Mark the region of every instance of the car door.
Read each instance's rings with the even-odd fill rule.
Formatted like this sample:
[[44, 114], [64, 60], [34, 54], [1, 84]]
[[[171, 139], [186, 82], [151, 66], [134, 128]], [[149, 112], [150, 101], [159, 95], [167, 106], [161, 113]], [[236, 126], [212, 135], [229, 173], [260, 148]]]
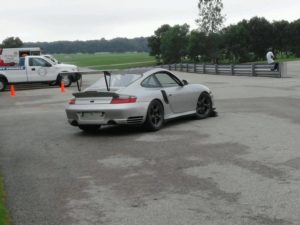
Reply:
[[174, 75], [167, 72], [160, 72], [155, 74], [155, 76], [161, 85], [163, 89], [166, 93], [172, 110], [175, 113], [181, 113], [190, 111], [194, 110], [191, 106], [192, 97], [192, 93], [189, 89], [188, 86], [183, 85], [181, 81], [176, 77]]
[[40, 58], [30, 57], [29, 60], [27, 68], [27, 72], [28, 80], [29, 82], [42, 81], [49, 81], [54, 80], [53, 74], [55, 73], [55, 68], [49, 62], [42, 58]]

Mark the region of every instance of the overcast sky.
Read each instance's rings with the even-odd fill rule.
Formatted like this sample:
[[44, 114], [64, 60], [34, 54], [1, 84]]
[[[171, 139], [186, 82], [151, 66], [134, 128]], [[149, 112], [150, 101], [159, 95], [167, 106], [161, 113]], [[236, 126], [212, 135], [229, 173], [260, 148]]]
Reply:
[[[150, 36], [161, 24], [179, 24], [188, 23], [192, 28], [196, 28], [195, 20], [198, 13], [197, 4], [198, 0], [28, 0], [24, 1], [18, 0], [9, 0], [1, 4], [0, 9], [0, 42], [5, 38], [11, 36], [18, 36], [24, 41], [84, 40], [99, 39], [103, 37], [107, 39], [118, 37], [131, 37]], [[236, 23], [243, 19], [248, 19], [254, 16], [263, 16], [269, 20], [285, 20], [292, 21], [300, 18], [300, 0], [223, 0], [224, 6], [224, 12], [227, 18], [225, 25]]]

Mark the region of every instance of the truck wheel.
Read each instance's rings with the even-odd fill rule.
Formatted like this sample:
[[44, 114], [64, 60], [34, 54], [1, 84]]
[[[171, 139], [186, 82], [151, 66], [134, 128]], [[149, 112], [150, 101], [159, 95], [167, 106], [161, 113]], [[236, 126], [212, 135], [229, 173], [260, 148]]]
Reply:
[[49, 83], [49, 86], [56, 86], [57, 84], [57, 82], [55, 81], [53, 81]]
[[72, 83], [71, 77], [67, 75], [67, 76], [60, 75], [59, 81], [59, 85], [61, 84], [61, 80], [62, 82], [63, 80], [65, 87], [70, 87]]
[[0, 78], [0, 92], [1, 92], [5, 91], [7, 84], [6, 80], [2, 78]]

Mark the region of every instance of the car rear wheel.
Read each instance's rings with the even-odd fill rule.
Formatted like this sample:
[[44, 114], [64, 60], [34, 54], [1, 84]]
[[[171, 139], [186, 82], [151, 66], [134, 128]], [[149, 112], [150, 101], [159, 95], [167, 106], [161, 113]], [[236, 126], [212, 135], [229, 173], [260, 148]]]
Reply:
[[5, 91], [7, 83], [5, 79], [1, 78], [0, 79], [0, 92]]
[[145, 122], [145, 128], [150, 131], [155, 131], [159, 130], [163, 126], [164, 120], [164, 109], [162, 104], [157, 100], [153, 100], [150, 104], [148, 108], [146, 121]]
[[202, 93], [198, 99], [196, 109], [196, 118], [199, 119], [204, 119], [210, 116], [212, 112], [212, 101], [210, 95], [208, 93], [204, 92], [205, 93]]
[[101, 126], [99, 125], [79, 125], [78, 127], [85, 132], [90, 133], [94, 133], [98, 132]]

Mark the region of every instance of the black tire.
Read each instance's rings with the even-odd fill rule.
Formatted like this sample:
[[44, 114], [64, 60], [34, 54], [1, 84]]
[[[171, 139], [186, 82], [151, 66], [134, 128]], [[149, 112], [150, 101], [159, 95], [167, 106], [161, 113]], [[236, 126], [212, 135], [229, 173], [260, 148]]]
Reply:
[[210, 95], [208, 93], [204, 92], [199, 96], [196, 107], [196, 119], [204, 119], [208, 117], [212, 114], [213, 109], [212, 108], [212, 101]]
[[58, 85], [60, 85], [62, 80], [64, 81], [64, 86], [66, 87], [70, 87], [72, 84], [72, 80], [71, 76], [67, 75], [68, 76], [64, 75], [66, 76], [60, 75], [59, 74]]
[[164, 122], [164, 109], [162, 104], [157, 100], [153, 100], [150, 104], [148, 108], [147, 115], [147, 117], [144, 125], [147, 130], [150, 131], [158, 131], [163, 126]]
[[6, 90], [7, 83], [5, 79], [4, 78], [0, 78], [0, 92], [2, 92]]
[[57, 81], [53, 81], [49, 83], [49, 86], [54, 86], [58, 85]]
[[83, 131], [87, 133], [97, 133], [99, 130], [101, 126], [102, 125], [79, 125], [78, 127]]

